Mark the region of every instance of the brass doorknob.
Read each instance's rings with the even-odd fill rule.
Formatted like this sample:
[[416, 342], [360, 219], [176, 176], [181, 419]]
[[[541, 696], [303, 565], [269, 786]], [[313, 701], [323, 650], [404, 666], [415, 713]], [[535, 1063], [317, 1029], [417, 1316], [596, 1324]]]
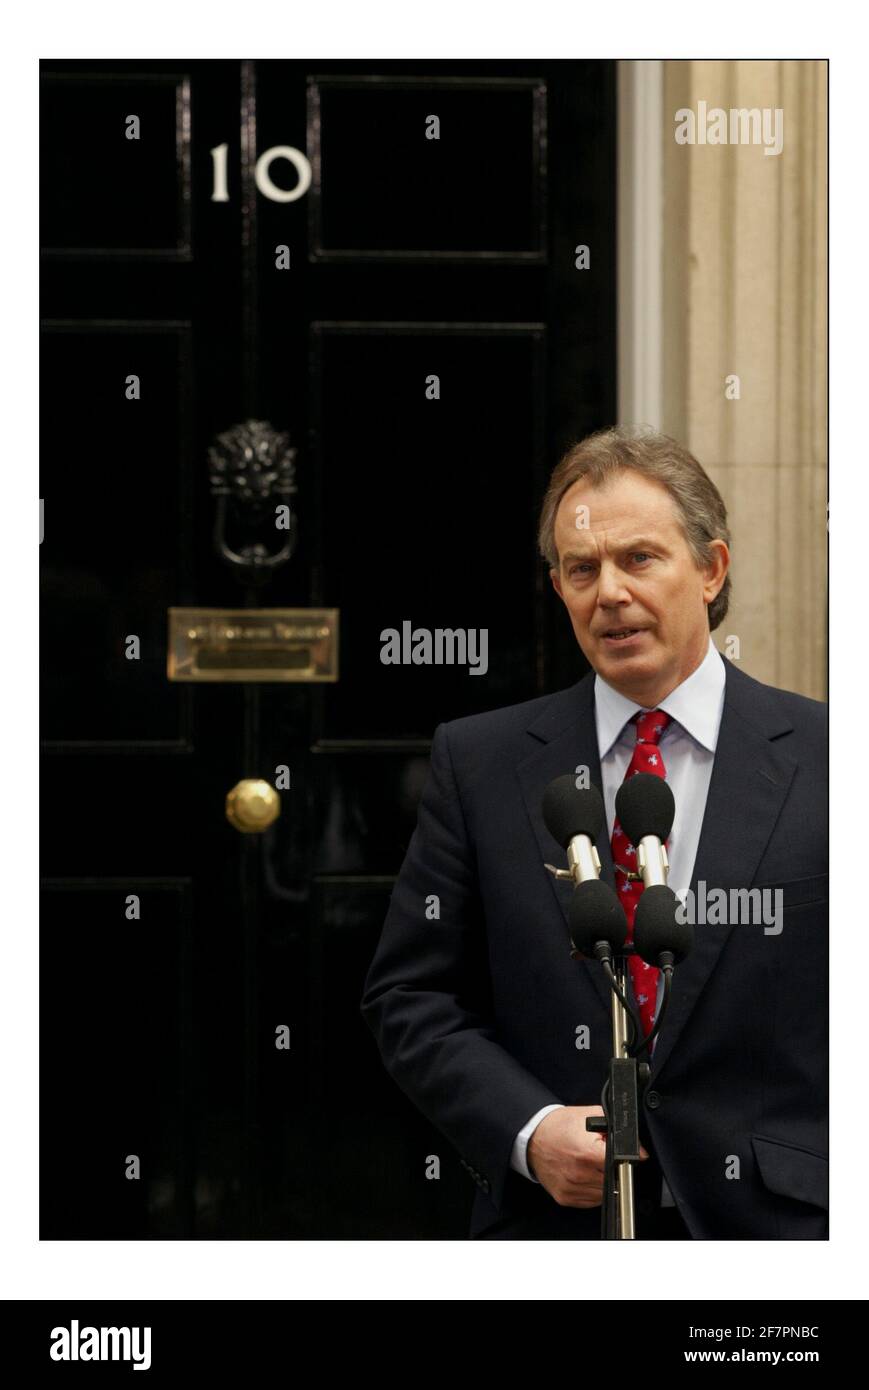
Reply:
[[232, 826], [243, 833], [260, 833], [269, 827], [277, 818], [280, 812], [280, 799], [274, 787], [262, 779], [242, 779], [226, 796], [226, 816]]

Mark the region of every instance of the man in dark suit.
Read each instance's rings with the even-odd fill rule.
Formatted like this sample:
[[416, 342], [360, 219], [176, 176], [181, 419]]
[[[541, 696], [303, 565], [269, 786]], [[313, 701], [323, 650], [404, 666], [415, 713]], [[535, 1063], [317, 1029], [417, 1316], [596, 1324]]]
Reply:
[[[549, 781], [563, 773], [584, 774], [603, 791], [608, 821], [597, 842], [602, 878], [619, 892], [627, 891], [632, 847], [613, 818], [619, 782], [647, 764], [673, 786], [677, 812], [668, 846], [671, 884], [695, 919], [693, 950], [675, 972], [670, 1004], [651, 1054], [651, 1074], [641, 1107], [642, 1160], [636, 1167], [637, 1234], [642, 1238], [819, 1239], [827, 1236], [826, 706], [759, 683], [716, 652], [709, 634], [725, 617], [730, 587], [727, 517], [720, 494], [692, 455], [667, 436], [612, 429], [569, 450], [553, 474], [540, 521], [540, 544], [577, 639], [593, 669], [568, 691], [437, 727], [418, 820], [365, 987], [362, 1009], [393, 1079], [453, 1144], [477, 1186], [470, 1235], [488, 1238], [599, 1238], [605, 1143], [584, 1125], [596, 1113], [611, 1054], [610, 989], [598, 963], [570, 960], [566, 918], [573, 885], [550, 876], [543, 863], [565, 863], [543, 822], [540, 803]], [[649, 1027], [661, 1004], [661, 976], [637, 960], [632, 967], [631, 1001]], [[702, 904], [715, 899], [727, 905], [704, 916]]]

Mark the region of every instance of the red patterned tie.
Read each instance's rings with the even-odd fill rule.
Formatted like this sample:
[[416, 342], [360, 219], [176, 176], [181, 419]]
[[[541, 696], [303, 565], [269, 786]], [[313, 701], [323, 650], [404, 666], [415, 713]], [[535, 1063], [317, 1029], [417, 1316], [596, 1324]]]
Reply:
[[[658, 746], [662, 732], [671, 721], [671, 716], [657, 709], [646, 712], [638, 712], [631, 721], [637, 725], [637, 742], [624, 781], [640, 771], [665, 778], [666, 770]], [[611, 846], [615, 875], [616, 892], [624, 907], [628, 924], [628, 943], [632, 942], [634, 923], [638, 902], [644, 888], [642, 880], [629, 880], [618, 864], [637, 872], [636, 848], [630, 843], [616, 818], [614, 822]], [[644, 1036], [648, 1035], [652, 1027], [657, 997], [659, 969], [649, 965], [636, 955], [630, 955], [628, 961], [635, 996], [639, 1009]]]

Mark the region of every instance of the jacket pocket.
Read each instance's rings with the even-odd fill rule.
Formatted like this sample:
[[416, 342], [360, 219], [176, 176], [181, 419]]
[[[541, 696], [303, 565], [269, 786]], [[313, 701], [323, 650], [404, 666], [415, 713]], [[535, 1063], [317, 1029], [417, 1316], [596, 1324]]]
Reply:
[[752, 888], [782, 891], [782, 906], [784, 910], [797, 906], [817, 902], [826, 902], [828, 895], [828, 874], [823, 874], [803, 878], [752, 885]]
[[780, 1141], [752, 1134], [751, 1143], [761, 1177], [766, 1187], [773, 1193], [820, 1207], [825, 1211], [828, 1207], [828, 1160], [824, 1155]]

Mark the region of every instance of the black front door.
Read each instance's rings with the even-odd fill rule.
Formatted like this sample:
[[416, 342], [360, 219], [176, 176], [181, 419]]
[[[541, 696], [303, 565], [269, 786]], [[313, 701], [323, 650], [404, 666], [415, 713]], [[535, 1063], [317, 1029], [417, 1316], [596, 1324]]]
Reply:
[[[450, 1148], [386, 1077], [358, 1009], [363, 982], [415, 817], [433, 728], [442, 720], [532, 697], [575, 681], [583, 667], [535, 552], [536, 514], [548, 471], [566, 444], [615, 418], [614, 64], [603, 62], [211, 62], [42, 63], [42, 604], [41, 1237], [464, 1237], [473, 1190]], [[169, 680], [169, 609], [338, 609], [341, 618], [337, 681]], [[385, 663], [383, 633], [411, 629], [487, 632], [485, 667]], [[258, 833], [227, 818], [227, 793], [264, 781], [280, 814]], [[290, 532], [274, 527], [279, 502], [290, 503]], [[428, 1155], [441, 1157], [440, 1181], [424, 1181]], [[265, 458], [244, 460], [244, 440], [264, 446]]]

